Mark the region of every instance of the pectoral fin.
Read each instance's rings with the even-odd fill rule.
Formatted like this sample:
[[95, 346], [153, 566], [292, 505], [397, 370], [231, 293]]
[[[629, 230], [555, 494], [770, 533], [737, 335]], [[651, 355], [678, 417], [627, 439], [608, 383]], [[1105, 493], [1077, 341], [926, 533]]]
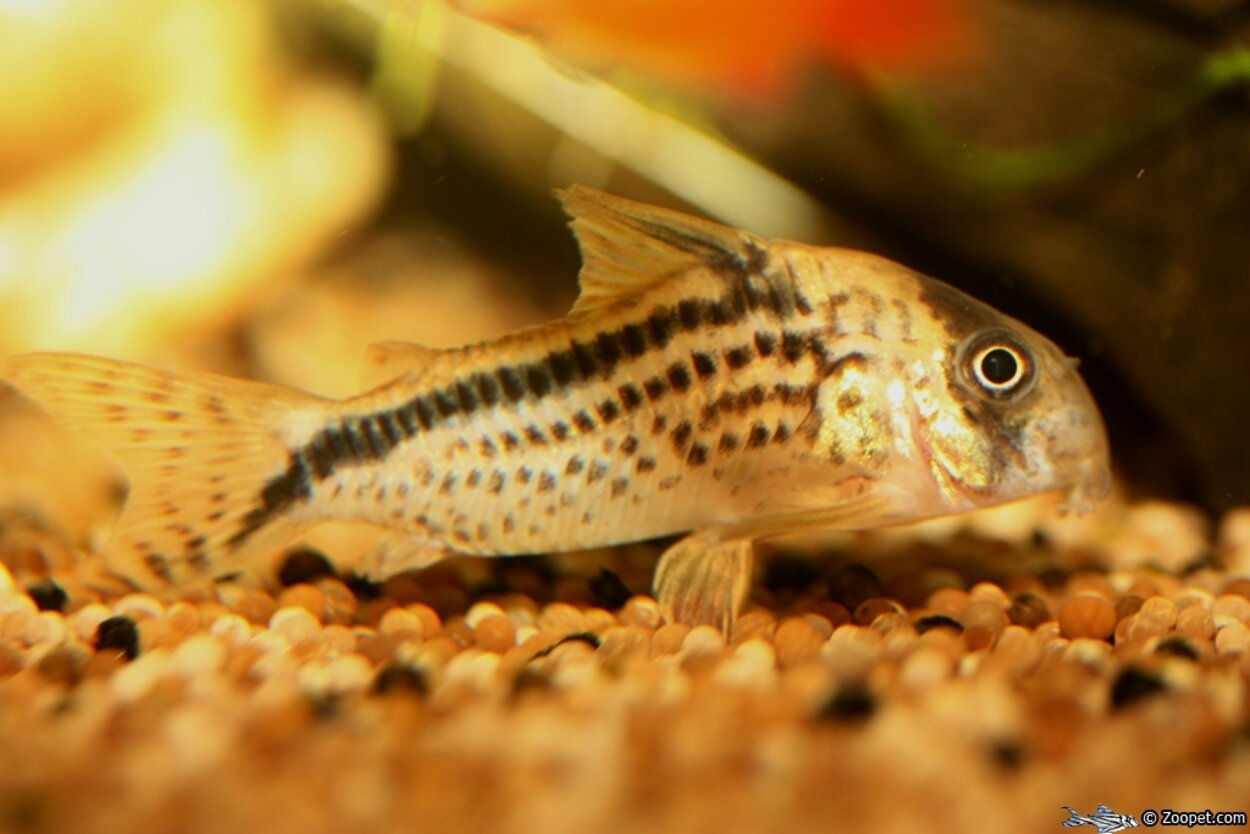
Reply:
[[662, 556], [656, 570], [654, 585], [657, 601], [668, 620], [693, 625], [713, 625], [727, 634], [749, 590], [755, 549], [751, 538], [722, 539], [711, 533], [691, 534], [669, 548]]
[[427, 567], [456, 554], [440, 542], [402, 531], [387, 531], [380, 536], [372, 549], [366, 553], [354, 567], [355, 572], [361, 576], [372, 581], [381, 581], [402, 572]]

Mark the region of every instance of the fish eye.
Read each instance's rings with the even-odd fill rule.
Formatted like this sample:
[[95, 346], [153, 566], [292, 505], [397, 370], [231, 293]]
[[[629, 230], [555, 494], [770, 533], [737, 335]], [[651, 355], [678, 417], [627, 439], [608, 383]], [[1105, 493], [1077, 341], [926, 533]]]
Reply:
[[1035, 379], [1035, 363], [1031, 352], [1018, 337], [1006, 330], [996, 329], [976, 334], [966, 341], [960, 353], [960, 370], [966, 382], [979, 393], [992, 399], [1007, 400], [1021, 397], [1030, 390]]

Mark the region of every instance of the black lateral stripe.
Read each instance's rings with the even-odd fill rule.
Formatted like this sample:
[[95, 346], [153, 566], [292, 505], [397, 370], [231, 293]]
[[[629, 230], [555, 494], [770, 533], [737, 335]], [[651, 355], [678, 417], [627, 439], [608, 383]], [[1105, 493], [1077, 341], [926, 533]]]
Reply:
[[702, 379], [707, 379], [716, 373], [716, 367], [714, 359], [708, 354], [703, 352], [691, 352], [692, 363], [697, 375]]
[[557, 387], [563, 388], [570, 384], [577, 376], [577, 366], [571, 349], [569, 350], [553, 352], [546, 357], [546, 362], [551, 372], [552, 377]]
[[412, 401], [412, 406], [423, 429], [428, 431], [435, 423], [435, 415], [433, 407], [430, 403], [428, 398], [424, 396], [417, 396]]
[[371, 451], [367, 439], [358, 432], [351, 424], [344, 420], [341, 424], [340, 435], [348, 450], [350, 458], [365, 459], [371, 457]]
[[537, 399], [541, 399], [551, 392], [554, 386], [552, 377], [545, 364], [533, 363], [524, 366], [524, 373], [529, 392]]
[[609, 374], [620, 361], [622, 354], [621, 338], [619, 333], [605, 331], [598, 334], [595, 344], [595, 350], [598, 357]]
[[393, 447], [399, 444], [403, 440], [404, 436], [400, 427], [397, 423], [394, 412], [390, 411], [384, 411], [374, 415], [373, 419], [378, 429], [385, 438], [389, 447]]
[[433, 400], [433, 404], [440, 417], [444, 419], [448, 418], [457, 413], [459, 409], [454, 388], [450, 388], [445, 390], [433, 390], [430, 395]]
[[665, 348], [671, 339], [674, 325], [674, 313], [669, 307], [658, 307], [652, 311], [647, 320], [649, 339], [653, 346], [660, 349]]
[[683, 300], [677, 304], [678, 321], [682, 329], [688, 332], [697, 329], [700, 325], [702, 317], [702, 312], [701, 303], [697, 300]]
[[288, 454], [288, 467], [283, 473], [270, 479], [261, 490], [259, 504], [244, 515], [240, 528], [228, 539], [228, 544], [236, 547], [240, 545], [273, 519], [297, 503], [309, 499], [312, 494], [312, 480], [306, 463], [301, 453]]
[[600, 373], [602, 369], [594, 350], [585, 343], [573, 341], [570, 348], [574, 362], [582, 379], [591, 380]]
[[664, 381], [658, 377], [652, 377], [643, 383], [643, 388], [646, 395], [649, 400], [654, 401], [660, 398], [667, 392], [668, 386]]
[[393, 410], [394, 416], [399, 422], [403, 429], [405, 435], [409, 437], [415, 436], [418, 431], [418, 427], [413, 409], [408, 405], [403, 405]]
[[647, 334], [643, 324], [627, 324], [620, 330], [620, 342], [626, 354], [631, 357], [636, 358], [644, 354], [648, 349]]
[[470, 386], [470, 382], [459, 380], [454, 384], [455, 391], [458, 401], [460, 411], [465, 414], [469, 414], [473, 412], [478, 408], [479, 402], [478, 396], [474, 389]]
[[379, 459], [385, 456], [391, 447], [381, 433], [377, 429], [375, 421], [370, 418], [361, 418], [357, 423], [357, 430], [364, 438], [371, 457]]
[[484, 373], [474, 373], [470, 379], [476, 388], [480, 399], [485, 407], [492, 407], [500, 401], [500, 386], [492, 375]]
[[522, 399], [525, 393], [525, 387], [521, 377], [514, 367], [504, 366], [496, 369], [495, 374], [499, 381], [505, 397], [509, 402], [516, 402]]

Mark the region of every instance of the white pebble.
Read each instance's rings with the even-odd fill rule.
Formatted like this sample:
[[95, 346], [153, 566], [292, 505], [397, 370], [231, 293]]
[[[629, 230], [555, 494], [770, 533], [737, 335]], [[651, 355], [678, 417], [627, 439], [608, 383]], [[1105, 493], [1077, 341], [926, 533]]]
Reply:
[[165, 609], [163, 604], [153, 596], [146, 594], [130, 594], [123, 597], [114, 604], [113, 608], [114, 614], [127, 616], [133, 619], [143, 617], [154, 619], [159, 619], [163, 616]]
[[491, 602], [479, 602], [470, 607], [468, 611], [465, 615], [465, 621], [470, 627], [474, 628], [485, 618], [496, 615], [500, 615], [507, 616], [501, 607]]
[[6, 565], [0, 563], [0, 600], [17, 593], [16, 586], [11, 574]]
[[268, 625], [270, 630], [282, 635], [288, 639], [291, 644], [297, 644], [314, 638], [320, 633], [321, 625], [317, 618], [306, 609], [301, 606], [289, 606], [278, 609], [272, 616]]
[[170, 658], [172, 670], [188, 678], [216, 673], [223, 668], [226, 657], [226, 648], [222, 640], [215, 636], [205, 633], [191, 635], [174, 649]]
[[1221, 655], [1241, 654], [1250, 649], [1250, 628], [1239, 622], [1231, 622], [1218, 629], [1215, 636], [1215, 645], [1217, 652]]
[[51, 646], [59, 644], [65, 640], [69, 633], [68, 627], [62, 614], [55, 611], [42, 611], [27, 621], [22, 631], [21, 638], [28, 646]]
[[76, 637], [83, 642], [91, 643], [95, 640], [98, 630], [99, 624], [112, 615], [110, 609], [99, 603], [89, 603], [82, 608], [69, 615], [69, 624]]
[[713, 654], [721, 652], [725, 647], [725, 638], [721, 631], [711, 626], [701, 625], [692, 629], [686, 636], [682, 645], [682, 656]]
[[231, 647], [237, 648], [247, 643], [252, 638], [252, 627], [246, 619], [236, 614], [225, 614], [215, 619], [208, 629], [208, 633], [222, 640]]
[[734, 687], [762, 688], [770, 685], [775, 681], [776, 654], [771, 644], [757, 638], [751, 638], [738, 645], [727, 659], [718, 665], [715, 671], [715, 678], [718, 683]]
[[929, 646], [923, 646], [911, 653], [904, 659], [898, 673], [898, 680], [904, 687], [914, 690], [928, 689], [948, 679], [952, 669], [952, 661], [945, 651]]

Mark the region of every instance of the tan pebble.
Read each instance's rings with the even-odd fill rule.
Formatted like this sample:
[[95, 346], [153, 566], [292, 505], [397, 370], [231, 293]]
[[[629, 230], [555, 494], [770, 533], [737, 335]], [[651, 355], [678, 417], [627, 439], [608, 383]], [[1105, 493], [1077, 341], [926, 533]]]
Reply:
[[983, 601], [992, 603], [1003, 609], [1007, 608], [1012, 602], [1004, 590], [996, 584], [989, 582], [981, 582], [974, 585], [968, 592], [969, 599], [973, 601]]
[[510, 618], [503, 614], [501, 609], [499, 613], [481, 618], [472, 629], [475, 643], [485, 650], [497, 653], [502, 653], [516, 644], [516, 629]]
[[136, 622], [139, 634], [139, 644], [142, 652], [147, 652], [158, 647], [169, 648], [178, 643], [180, 639], [177, 635], [171, 635], [169, 628], [163, 619], [155, 619], [143, 617]]
[[406, 609], [415, 615], [421, 620], [424, 634], [428, 636], [437, 634], [441, 632], [443, 628], [443, 622], [439, 614], [431, 606], [421, 603], [416, 603], [406, 607]]
[[952, 659], [944, 652], [935, 648], [926, 646], [917, 649], [904, 658], [898, 672], [898, 681], [904, 687], [913, 690], [923, 690], [939, 684], [950, 677], [953, 667]]
[[835, 630], [834, 634], [821, 646], [821, 654], [833, 674], [841, 680], [856, 680], [862, 677], [875, 667], [882, 651], [882, 636], [870, 628], [848, 625]]
[[1122, 597], [1115, 601], [1115, 611], [1117, 619], [1121, 620], [1134, 615], [1139, 611], [1146, 601], [1141, 597], [1130, 595]]
[[501, 616], [506, 616], [504, 609], [495, 603], [491, 602], [479, 602], [471, 606], [464, 616], [464, 620], [471, 628], [476, 629], [480, 622], [488, 617]]
[[268, 595], [257, 589], [235, 587], [223, 601], [229, 609], [253, 623], [259, 625], [266, 625], [278, 608], [276, 602]]
[[[416, 647], [415, 656], [425, 663], [432, 663], [434, 668], [439, 668], [453, 657], [461, 652], [463, 648], [459, 643], [450, 637], [440, 634], [426, 640]], [[406, 647], [412, 644], [406, 641], [401, 647]], [[401, 660], [404, 653], [401, 651], [397, 653]]]
[[803, 618], [819, 633], [822, 641], [831, 636], [835, 626], [826, 618], [819, 614], [810, 612], [803, 614]]
[[442, 634], [450, 637], [455, 640], [463, 647], [468, 647], [474, 645], [475, 641], [474, 629], [468, 625], [462, 617], [458, 616], [453, 616], [444, 622]]
[[11, 573], [5, 564], [0, 563], [0, 598], [16, 594], [16, 586]]
[[217, 672], [224, 667], [227, 655], [226, 644], [221, 639], [210, 634], [201, 632], [190, 636], [173, 649], [170, 655], [170, 669], [186, 677], [198, 677]]
[[1145, 643], [1150, 640], [1164, 636], [1170, 631], [1170, 626], [1161, 620], [1139, 612], [1120, 622], [1128, 624], [1123, 633], [1124, 638], [1129, 642]]
[[1234, 621], [1245, 624], [1250, 622], [1250, 599], [1234, 594], [1223, 594], [1216, 598], [1212, 607], [1212, 613], [1217, 624], [1221, 624], [1221, 619], [1228, 621]]
[[1250, 649], [1250, 628], [1240, 622], [1231, 622], [1217, 629], [1215, 636], [1215, 645], [1217, 652], [1221, 655], [1241, 654]]
[[787, 617], [778, 624], [773, 640], [778, 661], [783, 666], [790, 666], [805, 662], [818, 656], [825, 639], [819, 631], [804, 617]]
[[650, 629], [637, 625], [618, 625], [605, 630], [602, 634], [599, 652], [606, 662], [622, 660], [633, 657], [648, 657], [652, 633]]
[[194, 605], [182, 599], [170, 605], [166, 612], [165, 619], [170, 628], [186, 635], [199, 630], [201, 626], [201, 617], [200, 610]]
[[962, 635], [965, 644], [970, 652], [977, 652], [991, 648], [997, 639], [999, 633], [983, 626], [966, 627]]
[[[1229, 582], [1223, 589], [1222, 593], [1225, 595], [1236, 595], [1250, 600], [1250, 578], [1240, 577]], [[1250, 567], [1250, 562], [1249, 560], [1246, 567]]]
[[328, 665], [327, 674], [330, 690], [334, 695], [362, 691], [371, 685], [375, 676], [373, 667], [365, 657], [354, 653], [349, 653], [333, 658]]
[[1127, 588], [1125, 592], [1125, 596], [1135, 596], [1144, 600], [1161, 595], [1156, 582], [1149, 578], [1145, 577], [1136, 577]]
[[1100, 668], [1109, 657], [1112, 650], [1110, 644], [1101, 639], [1084, 637], [1078, 637], [1071, 640], [1064, 652], [1064, 659], [1094, 668]]
[[1098, 596], [1110, 602], [1116, 599], [1117, 595], [1109, 579], [1105, 574], [1089, 571], [1084, 571], [1073, 574], [1069, 579], [1066, 590], [1071, 595], [1084, 593]]
[[815, 600], [808, 613], [818, 615], [827, 620], [834, 629], [852, 622], [852, 614], [844, 605], [830, 600]]
[[394, 638], [374, 633], [358, 637], [355, 650], [376, 666], [383, 666], [391, 662], [394, 658], [396, 648], [400, 641]]
[[562, 634], [573, 633], [586, 630], [584, 619], [580, 610], [570, 604], [562, 602], [555, 602], [544, 607], [538, 619], [537, 624], [540, 629], [545, 631]]
[[1070, 597], [1059, 607], [1058, 622], [1061, 633], [1069, 639], [1090, 638], [1105, 640], [1111, 637], [1115, 630], [1117, 620], [1115, 608], [1102, 596], [1094, 593], [1083, 592]]
[[[91, 656], [91, 651], [81, 644], [69, 643], [54, 647], [40, 658], [36, 667], [41, 676], [52, 682], [68, 685], [74, 685], [81, 679]], [[3, 657], [0, 657], [0, 679], [5, 676]]]
[[1170, 598], [1159, 596], [1153, 596], [1145, 600], [1139, 612], [1139, 616], [1148, 617], [1161, 623], [1170, 628], [1176, 623], [1178, 614], [1176, 604]]
[[321, 624], [311, 613], [302, 607], [288, 607], [278, 609], [270, 618], [268, 626], [271, 630], [284, 636], [292, 645], [315, 638], [320, 633]]
[[970, 598], [968, 593], [958, 588], [940, 588], [929, 595], [925, 606], [935, 613], [953, 617], [958, 617], [968, 603]]
[[304, 583], [299, 583], [283, 589], [276, 601], [279, 608], [292, 607], [302, 607], [320, 622], [324, 618], [326, 602], [323, 592], [315, 586]]
[[[22, 655], [15, 647], [5, 642], [0, 642], [0, 681], [21, 671], [24, 667]], [[0, 568], [4, 568], [1, 564]]]
[[1188, 607], [1181, 609], [1177, 616], [1176, 627], [1179, 632], [1197, 640], [1207, 641], [1211, 639], [1216, 631], [1212, 614], [1204, 608], [1198, 605], [1193, 605]]
[[378, 624], [378, 630], [380, 634], [400, 639], [419, 638], [425, 636], [425, 628], [422, 618], [416, 613], [406, 608], [395, 607], [388, 610], [383, 614]]
[[335, 654], [345, 655], [356, 651], [359, 640], [356, 633], [352, 629], [340, 624], [330, 624], [321, 629], [320, 642], [323, 647]]
[[98, 630], [99, 624], [113, 614], [105, 605], [98, 603], [89, 603], [68, 616], [68, 623], [72, 631], [78, 640], [89, 643], [94, 640]]
[[598, 633], [610, 627], [617, 625], [617, 618], [613, 613], [605, 609], [597, 607], [590, 607], [583, 612], [584, 620], [584, 629], [589, 632]]
[[1012, 625], [1006, 628], [995, 643], [993, 655], [996, 663], [1000, 663], [1016, 673], [1027, 671], [1035, 666], [1042, 657], [1041, 646], [1034, 633], [1022, 626]]
[[899, 615], [904, 613], [902, 608], [896, 601], [882, 597], [876, 597], [864, 601], [854, 610], [853, 619], [855, 624], [865, 626], [872, 625], [877, 618], [886, 614]]
[[359, 607], [359, 601], [353, 592], [340, 580], [329, 577], [318, 578], [313, 584], [315, 588], [321, 592], [324, 602], [322, 621], [327, 624], [336, 623], [346, 625], [352, 625]]
[[718, 684], [728, 686], [743, 688], [760, 688], [770, 686], [775, 679], [776, 657], [773, 647], [761, 639], [749, 639], [738, 645], [730, 656], [717, 666], [715, 672], [715, 679]]
[[770, 612], [762, 609], [747, 612], [738, 618], [734, 623], [731, 630], [731, 643], [737, 645], [747, 640], [758, 639], [772, 641], [777, 624], [777, 618]]
[[669, 623], [656, 630], [651, 642], [651, 656], [656, 657], [671, 654], [676, 654], [681, 648], [684, 641], [691, 630], [690, 626], [684, 623]]
[[234, 614], [228, 614], [215, 619], [209, 626], [208, 632], [221, 639], [228, 645], [235, 647], [243, 646], [252, 637], [252, 626], [241, 616]]
[[996, 636], [1008, 625], [1008, 617], [1004, 606], [995, 600], [973, 598], [961, 613], [959, 618], [965, 630], [982, 628]]
[[62, 643], [71, 633], [63, 615], [56, 611], [43, 611], [26, 621], [20, 637], [28, 646], [48, 646]]
[[146, 594], [129, 594], [114, 602], [113, 609], [115, 614], [129, 617], [137, 622], [144, 618], [158, 619], [164, 616], [165, 606], [153, 596]]
[[1017, 594], [1007, 612], [1009, 618], [1013, 624], [1029, 628], [1035, 628], [1052, 619], [1051, 611], [1044, 598], [1033, 592], [1022, 592]]
[[708, 625], [698, 625], [689, 631], [682, 642], [681, 651], [684, 655], [717, 655], [725, 649], [725, 638], [719, 629]]
[[619, 622], [624, 625], [637, 625], [654, 630], [659, 628], [663, 623], [663, 617], [658, 605], [655, 600], [648, 596], [637, 595], [630, 598], [622, 608], [618, 616]]

